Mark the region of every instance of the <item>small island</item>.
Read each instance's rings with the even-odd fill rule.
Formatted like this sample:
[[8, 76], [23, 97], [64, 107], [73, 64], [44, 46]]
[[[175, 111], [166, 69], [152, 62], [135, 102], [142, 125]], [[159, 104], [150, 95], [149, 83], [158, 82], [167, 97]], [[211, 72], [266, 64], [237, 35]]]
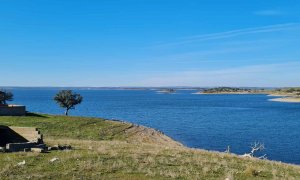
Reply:
[[160, 93], [167, 94], [172, 94], [176, 93], [176, 90], [171, 88], [167, 88], [169, 89], [162, 89], [156, 92]]

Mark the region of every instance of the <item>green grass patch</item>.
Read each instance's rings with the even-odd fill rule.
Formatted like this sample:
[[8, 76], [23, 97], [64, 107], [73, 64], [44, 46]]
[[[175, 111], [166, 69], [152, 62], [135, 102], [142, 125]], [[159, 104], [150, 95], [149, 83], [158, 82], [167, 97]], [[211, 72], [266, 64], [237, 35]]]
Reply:
[[14, 126], [29, 127], [36, 127], [43, 133], [45, 137], [52, 138], [50, 137], [59, 138], [68, 138], [90, 140], [123, 140], [126, 138], [122, 132], [131, 125], [123, 123], [118, 122], [103, 120], [105, 119], [95, 118], [71, 117], [64, 116], [42, 115], [29, 113], [27, 116], [18, 116], [14, 117], [6, 116], [0, 117], [0, 125]]

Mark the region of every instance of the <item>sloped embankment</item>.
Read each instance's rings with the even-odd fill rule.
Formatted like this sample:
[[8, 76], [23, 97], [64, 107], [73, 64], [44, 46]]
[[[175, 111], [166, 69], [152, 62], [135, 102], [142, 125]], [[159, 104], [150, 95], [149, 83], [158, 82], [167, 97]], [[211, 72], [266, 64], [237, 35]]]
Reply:
[[130, 124], [130, 125], [125, 131], [127, 137], [127, 141], [129, 141], [135, 143], [150, 143], [160, 145], [170, 146], [174, 147], [179, 146], [184, 146], [178, 142], [175, 141], [161, 132], [154, 129], [138, 125]]
[[[72, 117], [41, 115], [33, 115], [22, 117], [0, 117], [0, 124], [8, 126], [38, 127], [45, 136], [45, 142], [50, 145], [67, 143], [76, 149], [69, 151], [54, 151], [45, 154], [33, 153], [0, 153], [0, 175], [1, 179], [41, 179], [45, 178], [50, 179], [227, 179], [300, 179], [300, 167], [298, 166], [275, 162], [262, 160], [243, 158], [235, 155], [216, 152], [212, 152], [196, 149], [187, 148], [176, 142], [162, 133], [153, 129], [128, 123], [107, 120], [96, 118]], [[22, 166], [17, 166], [19, 162], [24, 162]], [[50, 160], [55, 158], [59, 160], [53, 162]]]

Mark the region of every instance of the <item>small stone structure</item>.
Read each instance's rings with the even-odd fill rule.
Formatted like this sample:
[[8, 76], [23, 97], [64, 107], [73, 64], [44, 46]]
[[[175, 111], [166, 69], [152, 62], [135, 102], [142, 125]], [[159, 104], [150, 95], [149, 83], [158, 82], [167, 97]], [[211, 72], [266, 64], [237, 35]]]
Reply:
[[26, 106], [20, 105], [0, 105], [0, 116], [22, 116], [26, 115]]
[[42, 134], [38, 130], [37, 128], [27, 127], [16, 127], [0, 126], [0, 145], [1, 149], [3, 149], [7, 152], [29, 151], [33, 148], [38, 148], [42, 149], [42, 150], [46, 148], [46, 144], [43, 144], [43, 139]]

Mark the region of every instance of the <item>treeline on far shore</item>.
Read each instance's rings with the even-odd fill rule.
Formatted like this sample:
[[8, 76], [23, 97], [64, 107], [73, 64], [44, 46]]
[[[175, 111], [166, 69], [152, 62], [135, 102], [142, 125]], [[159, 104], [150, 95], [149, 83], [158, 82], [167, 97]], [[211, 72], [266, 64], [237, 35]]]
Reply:
[[202, 93], [206, 93], [208, 94], [211, 93], [258, 93], [275, 94], [284, 94], [295, 95], [300, 96], [300, 87], [286, 88], [275, 88], [271, 89], [257, 88], [245, 88], [227, 87], [218, 87], [214, 88], [203, 89]]

